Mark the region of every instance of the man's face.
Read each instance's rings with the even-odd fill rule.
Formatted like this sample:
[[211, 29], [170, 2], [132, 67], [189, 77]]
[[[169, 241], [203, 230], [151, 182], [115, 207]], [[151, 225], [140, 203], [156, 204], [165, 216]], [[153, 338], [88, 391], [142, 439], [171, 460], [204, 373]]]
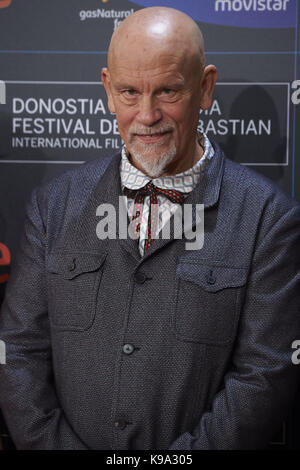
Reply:
[[151, 176], [158, 176], [163, 174], [165, 169], [168, 175], [184, 164], [183, 160], [190, 158], [190, 152], [195, 150], [196, 131], [199, 117], [201, 95], [200, 90], [201, 78], [195, 72], [195, 67], [192, 61], [185, 58], [179, 53], [153, 48], [143, 52], [141, 47], [138, 53], [132, 55], [128, 50], [126, 54], [119, 54], [109, 72], [105, 69], [102, 74], [103, 81], [108, 95], [110, 112], [116, 113], [120, 134], [131, 156], [133, 164]]

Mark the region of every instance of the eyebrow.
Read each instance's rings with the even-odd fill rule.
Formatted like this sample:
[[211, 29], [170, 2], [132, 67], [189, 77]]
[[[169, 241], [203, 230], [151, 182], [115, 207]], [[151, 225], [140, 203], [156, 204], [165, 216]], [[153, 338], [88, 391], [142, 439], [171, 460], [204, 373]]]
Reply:
[[[183, 80], [176, 80], [178, 81], [167, 82], [166, 80], [165, 84], [162, 85], [157, 87], [158, 91], [159, 90], [167, 88], [183, 88], [185, 84], [185, 81]], [[137, 87], [135, 85], [124, 82], [116, 82], [114, 85], [115, 88], [120, 89], [137, 89]]]

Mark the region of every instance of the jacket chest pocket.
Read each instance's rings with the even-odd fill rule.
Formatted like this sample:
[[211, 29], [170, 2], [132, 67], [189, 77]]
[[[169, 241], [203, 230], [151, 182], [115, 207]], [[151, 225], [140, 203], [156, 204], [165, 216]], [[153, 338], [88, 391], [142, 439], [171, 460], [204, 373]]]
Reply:
[[185, 341], [218, 345], [226, 345], [234, 340], [242, 299], [247, 272], [245, 268], [230, 267], [219, 263], [180, 262], [177, 266], [176, 275], [176, 282], [175, 307], [172, 320], [173, 328], [178, 339]]
[[48, 297], [49, 313], [51, 324], [58, 329], [84, 331], [92, 326], [96, 314], [97, 298], [105, 261], [106, 253], [53, 253], [49, 255], [46, 263], [48, 286]]

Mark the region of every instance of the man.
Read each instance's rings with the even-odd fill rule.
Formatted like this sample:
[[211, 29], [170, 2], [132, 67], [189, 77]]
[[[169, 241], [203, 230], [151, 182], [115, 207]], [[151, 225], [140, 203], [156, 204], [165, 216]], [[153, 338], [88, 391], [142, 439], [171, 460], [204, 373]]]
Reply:
[[[6, 342], [7, 364], [0, 368], [0, 403], [11, 434], [19, 449], [231, 449], [265, 447], [286, 416], [295, 393], [299, 370], [292, 362], [292, 342], [300, 337], [299, 300], [299, 275], [300, 210], [298, 205], [273, 186], [271, 182], [226, 158], [218, 146], [197, 133], [199, 111], [210, 107], [217, 74], [215, 66], [205, 66], [202, 37], [197, 25], [184, 14], [170, 8], [145, 8], [127, 18], [113, 35], [109, 51], [108, 68], [103, 69], [102, 76], [111, 112], [116, 113], [120, 133], [125, 144], [122, 153], [110, 159], [101, 158], [72, 170], [33, 192], [29, 206], [21, 248], [11, 276], [0, 318], [0, 338]], [[170, 239], [156, 237], [181, 206], [204, 204], [205, 228], [203, 248], [186, 250], [186, 240], [175, 237], [172, 230]], [[111, 205], [119, 212], [119, 196], [125, 195], [129, 221], [135, 221], [138, 239], [121, 237], [118, 225], [115, 239], [96, 236], [99, 208]]]

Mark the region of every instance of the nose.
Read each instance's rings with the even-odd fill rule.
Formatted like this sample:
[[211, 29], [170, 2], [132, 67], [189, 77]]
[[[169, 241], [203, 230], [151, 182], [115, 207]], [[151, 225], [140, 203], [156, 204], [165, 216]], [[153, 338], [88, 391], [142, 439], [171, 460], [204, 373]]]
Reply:
[[158, 106], [153, 97], [149, 96], [142, 96], [144, 97], [140, 100], [138, 113], [137, 118], [138, 122], [146, 126], [151, 126], [155, 124], [160, 121], [162, 117], [162, 113]]

